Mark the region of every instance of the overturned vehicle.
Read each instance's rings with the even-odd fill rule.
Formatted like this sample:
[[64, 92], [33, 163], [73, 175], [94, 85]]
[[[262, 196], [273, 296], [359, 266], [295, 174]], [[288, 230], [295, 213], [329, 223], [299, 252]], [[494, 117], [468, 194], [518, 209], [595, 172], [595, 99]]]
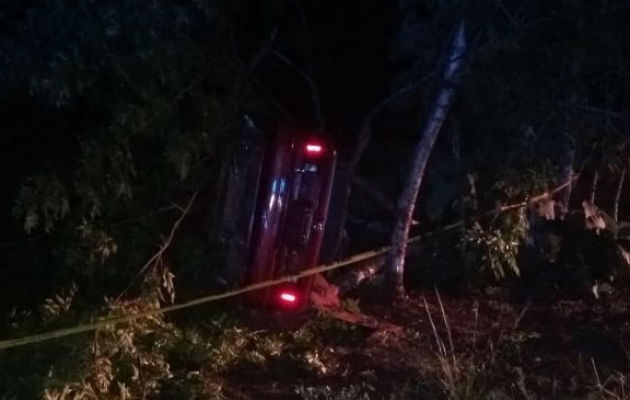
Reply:
[[[219, 242], [223, 256], [222, 282], [231, 287], [243, 286], [295, 274], [315, 266], [324, 258], [321, 251], [323, 243], [334, 241], [334, 223], [327, 220], [336, 164], [336, 151], [332, 143], [322, 133], [313, 133], [290, 127], [274, 128], [267, 136], [247, 118], [242, 139], [232, 150], [222, 169], [218, 204], [215, 208], [215, 237]], [[313, 280], [311, 276], [249, 293], [246, 298], [249, 304], [288, 310], [302, 310], [309, 301]]]

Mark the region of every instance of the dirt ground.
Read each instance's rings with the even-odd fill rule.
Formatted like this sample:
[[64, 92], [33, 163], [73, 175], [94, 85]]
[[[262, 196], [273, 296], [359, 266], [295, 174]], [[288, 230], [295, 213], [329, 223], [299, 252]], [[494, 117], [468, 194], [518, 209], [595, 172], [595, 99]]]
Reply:
[[[262, 363], [239, 362], [217, 375], [207, 374], [207, 385], [221, 386], [221, 395], [227, 399], [413, 399], [447, 398], [530, 399], [628, 398], [630, 358], [630, 291], [627, 287], [605, 300], [580, 299], [514, 303], [497, 295], [481, 297], [452, 297], [430, 290], [409, 292], [407, 300], [393, 307], [384, 305], [376, 292], [361, 293], [360, 311], [401, 327], [401, 331], [380, 331], [329, 320], [314, 329], [316, 338], [287, 346], [275, 356]], [[292, 319], [276, 319], [274, 328], [264, 327], [266, 332], [293, 331], [313, 314]]]

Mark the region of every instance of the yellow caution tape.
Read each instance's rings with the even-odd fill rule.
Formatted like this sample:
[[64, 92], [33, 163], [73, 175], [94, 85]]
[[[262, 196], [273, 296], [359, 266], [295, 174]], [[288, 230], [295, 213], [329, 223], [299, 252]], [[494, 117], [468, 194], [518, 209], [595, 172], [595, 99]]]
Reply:
[[[218, 294], [201, 297], [182, 303], [125, 316], [105, 319], [92, 323], [75, 326], [27, 336], [19, 338], [0, 341], [0, 350], [41, 342], [85, 332], [92, 331], [109, 326], [155, 315], [162, 314], [224, 299], [287, 282], [313, 275], [333, 270], [384, 254], [390, 250], [392, 246], [385, 246], [378, 249], [357, 254], [346, 259], [304, 270], [299, 273], [257, 283], [238, 289]], [[439, 233], [445, 232], [464, 225], [465, 221], [459, 221], [432, 232], [407, 239], [408, 244], [427, 238], [432, 237]], [[529, 202], [522, 202], [484, 213], [478, 216], [504, 212], [513, 209], [525, 207]], [[551, 191], [532, 198], [530, 202], [537, 201], [555, 194], [577, 178], [573, 177], [569, 182], [563, 184]]]
[[[178, 304], [125, 316], [103, 319], [93, 323], [85, 324], [27, 336], [19, 338], [0, 341], [0, 350], [31, 344], [91, 331], [121, 323], [129, 322], [136, 319], [162, 314], [228, 298], [301, 278], [336, 269], [384, 254], [389, 250], [391, 246], [387, 246], [378, 249], [361, 253], [339, 261], [314, 267], [300, 272], [299, 273], [257, 283], [238, 289], [222, 293], [202, 297]], [[422, 238], [418, 236], [408, 240], [408, 243], [417, 241]]]

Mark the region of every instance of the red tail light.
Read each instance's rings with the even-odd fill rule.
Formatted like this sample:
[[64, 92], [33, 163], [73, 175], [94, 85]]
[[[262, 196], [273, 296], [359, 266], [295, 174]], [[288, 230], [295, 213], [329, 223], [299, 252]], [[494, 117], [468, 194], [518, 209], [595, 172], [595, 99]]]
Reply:
[[297, 301], [297, 297], [294, 293], [286, 292], [281, 292], [279, 297], [282, 302], [286, 304], [293, 304]]
[[308, 143], [305, 147], [306, 152], [312, 154], [318, 154], [322, 152], [323, 148], [321, 145], [313, 143]]

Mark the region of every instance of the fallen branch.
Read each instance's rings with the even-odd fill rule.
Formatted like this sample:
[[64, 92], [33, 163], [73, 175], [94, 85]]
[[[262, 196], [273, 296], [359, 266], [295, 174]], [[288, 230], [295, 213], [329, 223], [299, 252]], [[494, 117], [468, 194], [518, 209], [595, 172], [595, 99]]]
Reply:
[[359, 325], [380, 331], [402, 332], [402, 327], [376, 318], [359, 312], [351, 312], [343, 310], [332, 310], [330, 311], [323, 311], [329, 316], [342, 321]]
[[339, 289], [342, 294], [347, 292], [352, 289], [357, 287], [367, 280], [369, 280], [377, 275], [381, 272], [386, 260], [385, 255], [379, 255], [373, 259], [363, 263], [358, 267], [353, 269], [335, 280]]
[[327, 282], [325, 278], [320, 273], [314, 277], [313, 290], [311, 293], [311, 299], [316, 309], [324, 313], [330, 317], [346, 322], [363, 326], [371, 329], [375, 329], [379, 331], [393, 331], [398, 332], [403, 329], [399, 326], [378, 319], [359, 312], [353, 312], [342, 309], [339, 297], [339, 288]]
[[[342, 295], [366, 282], [371, 280], [380, 274], [383, 270], [386, 260], [386, 254], [381, 254], [357, 264], [359, 265], [347, 273], [331, 280], [338, 287], [339, 291]], [[421, 248], [416, 246], [409, 249], [407, 254], [412, 255], [420, 252]], [[428, 234], [422, 238], [431, 236]]]

